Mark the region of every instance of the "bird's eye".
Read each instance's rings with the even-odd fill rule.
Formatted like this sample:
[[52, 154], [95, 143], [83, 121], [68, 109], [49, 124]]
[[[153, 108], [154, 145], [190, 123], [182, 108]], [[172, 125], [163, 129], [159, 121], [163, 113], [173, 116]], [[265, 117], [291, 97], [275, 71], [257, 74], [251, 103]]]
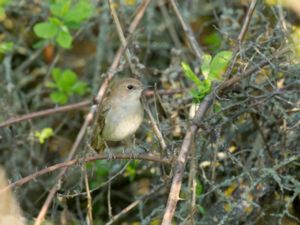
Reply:
[[134, 88], [134, 86], [132, 85], [128, 85], [127, 88], [128, 89], [130, 90]]

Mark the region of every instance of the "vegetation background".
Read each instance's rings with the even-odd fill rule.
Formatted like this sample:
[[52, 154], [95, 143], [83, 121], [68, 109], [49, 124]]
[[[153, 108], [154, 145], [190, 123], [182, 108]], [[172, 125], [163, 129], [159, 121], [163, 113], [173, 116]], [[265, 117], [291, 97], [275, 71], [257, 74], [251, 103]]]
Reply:
[[[95, 224], [171, 224], [198, 224], [293, 225], [300, 224], [300, 162], [299, 97], [300, 9], [297, 0], [278, 1], [274, 0], [190, 0], [184, 1], [126, 0], [114, 1], [78, 0], [0, 0], [0, 163], [5, 169], [13, 191], [26, 219], [28, 224]], [[127, 154], [117, 153], [115, 159], [109, 160], [94, 153], [89, 147], [90, 126], [96, 107], [112, 77], [138, 77], [144, 84], [152, 87], [145, 92], [147, 114], [143, 124], [136, 135], [136, 145], [139, 150], [135, 160]]]

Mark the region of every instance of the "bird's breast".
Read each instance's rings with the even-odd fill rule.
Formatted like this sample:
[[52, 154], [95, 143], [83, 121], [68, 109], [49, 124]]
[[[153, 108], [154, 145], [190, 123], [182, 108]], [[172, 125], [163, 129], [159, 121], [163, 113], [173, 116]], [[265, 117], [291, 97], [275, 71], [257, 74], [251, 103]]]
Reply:
[[139, 127], [142, 122], [143, 118], [143, 109], [140, 103], [138, 101], [138, 104], [128, 106], [130, 105], [124, 104], [125, 105], [120, 105], [117, 107], [111, 108], [107, 114], [104, 127], [102, 134], [103, 138], [108, 141], [120, 141], [134, 134]]

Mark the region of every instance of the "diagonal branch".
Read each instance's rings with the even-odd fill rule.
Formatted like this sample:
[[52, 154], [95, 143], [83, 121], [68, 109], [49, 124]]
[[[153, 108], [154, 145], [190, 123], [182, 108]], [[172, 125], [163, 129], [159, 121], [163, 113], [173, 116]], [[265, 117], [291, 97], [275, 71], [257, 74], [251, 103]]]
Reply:
[[228, 80], [223, 82], [220, 86], [215, 87], [212, 91], [204, 100], [200, 105], [193, 120], [193, 122], [185, 136], [181, 147], [179, 155], [175, 164], [175, 169], [168, 200], [163, 219], [162, 225], [170, 225], [175, 212], [177, 203], [178, 201], [186, 162], [190, 146], [202, 120], [206, 112], [212, 104], [216, 92], [218, 91], [223, 93], [231, 87], [231, 86], [248, 77], [270, 63], [270, 60], [281, 56], [285, 54], [291, 50], [287, 48], [281, 50], [274, 54], [272, 59], [270, 59], [261, 62], [258, 66], [254, 66], [246, 71], [242, 74], [236, 75], [232, 78]]
[[[56, 193], [59, 188], [59, 184], [63, 176], [66, 172], [68, 168], [64, 168], [58, 175], [56, 184], [52, 188], [49, 193], [46, 200], [43, 205], [34, 224], [35, 225], [41, 225], [42, 222], [54, 197]], [[105, 92], [108, 86], [109, 81], [113, 78], [114, 72], [117, 68], [119, 64], [122, 55], [124, 51], [124, 47], [120, 47], [108, 72], [108, 76], [107, 77], [102, 84], [97, 95], [96, 99], [100, 105], [101, 104]], [[93, 119], [96, 110], [96, 106], [93, 106], [87, 116], [73, 145], [70, 153], [67, 160], [71, 160], [74, 156], [76, 152], [78, 147], [82, 140], [86, 130], [89, 125]], [[144, 14], [145, 11], [151, 0], [144, 0], [141, 6], [130, 27], [131, 34], [136, 28]]]
[[170, 0], [170, 2], [178, 19], [180, 22], [183, 29], [186, 34], [190, 44], [198, 59], [200, 63], [202, 62], [202, 58], [204, 54], [197, 41], [190, 26], [184, 20], [179, 10], [176, 2], [174, 1], [176, 0]]

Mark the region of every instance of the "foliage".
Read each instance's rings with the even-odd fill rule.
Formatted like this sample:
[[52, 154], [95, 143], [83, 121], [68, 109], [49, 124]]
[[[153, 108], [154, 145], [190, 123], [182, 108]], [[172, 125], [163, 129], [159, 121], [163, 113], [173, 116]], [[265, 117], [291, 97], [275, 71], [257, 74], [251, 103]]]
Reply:
[[139, 161], [135, 160], [131, 162], [127, 167], [125, 171], [125, 174], [124, 175], [129, 178], [130, 181], [133, 181], [136, 175], [137, 170], [139, 163]]
[[88, 92], [88, 86], [86, 82], [78, 80], [76, 73], [70, 70], [66, 70], [62, 71], [62, 70], [58, 68], [54, 68], [52, 71], [52, 77], [54, 82], [49, 82], [48, 81], [47, 86], [53, 89], [53, 91], [50, 96], [52, 101], [55, 103], [60, 104], [66, 104], [68, 101], [70, 96], [77, 94], [81, 96]]
[[70, 29], [79, 28], [83, 22], [87, 20], [91, 16], [93, 12], [93, 8], [92, 3], [88, 0], [81, 0], [77, 1], [71, 0], [57, 0], [50, 4], [50, 9], [52, 16], [48, 18], [47, 22], [43, 22], [37, 23], [34, 27], [34, 31], [38, 37], [45, 39], [54, 39], [58, 45], [64, 48], [70, 48], [73, 38], [70, 32]]
[[5, 14], [5, 7], [12, 1], [10, 0], [0, 0], [0, 22], [3, 18], [4, 20]]
[[35, 133], [35, 137], [37, 137], [40, 143], [40, 144], [44, 144], [46, 139], [50, 138], [49, 137], [53, 136], [54, 133], [52, 128], [44, 128], [40, 131], [36, 131]]
[[208, 54], [204, 54], [203, 61], [201, 67], [201, 71], [204, 77], [204, 80], [200, 80], [197, 76], [192, 70], [189, 65], [184, 62], [180, 63], [183, 70], [185, 76], [190, 80], [196, 85], [196, 89], [192, 89], [191, 92], [192, 98], [193, 96], [194, 101], [198, 103], [202, 101], [205, 96], [210, 93], [213, 80], [214, 81], [218, 81], [222, 80], [222, 75], [225, 71], [232, 57], [232, 52], [230, 51], [220, 51], [212, 60], [212, 56]]
[[[193, 32], [186, 32], [170, 4], [153, 0], [142, 14], [141, 0], [115, 1], [113, 7], [116, 11], [126, 38], [130, 36], [130, 43], [126, 45], [132, 65], [128, 64], [124, 53], [118, 67], [110, 71], [111, 65], [121, 44], [115, 22], [111, 16], [108, 1], [55, 0], [41, 1], [24, 1], [12, 0], [4, 6], [0, 0], [1, 8], [5, 10], [5, 18], [1, 18], [0, 53], [0, 118], [2, 127], [6, 122], [13, 124], [0, 128], [0, 164], [4, 166], [12, 183], [45, 169], [46, 173], [13, 190], [28, 220], [32, 222], [41, 210], [51, 187], [59, 188], [45, 216], [45, 224], [86, 224], [89, 208], [93, 217], [93, 224], [104, 224], [115, 218], [114, 224], [160, 224], [170, 192], [171, 177], [175, 174], [174, 163], [178, 162], [181, 149], [185, 149], [188, 159], [183, 169], [182, 189], [173, 224], [241, 224], [245, 223], [272, 225], [299, 224], [298, 206], [300, 201], [298, 180], [299, 168], [299, 83], [300, 65], [294, 53], [299, 56], [299, 45], [300, 35], [297, 15], [290, 13], [292, 8], [265, 5], [265, 1], [258, 1], [252, 15], [246, 16], [251, 1], [225, 1], [212, 0], [208, 1], [178, 1], [179, 11]], [[146, 86], [156, 87], [158, 91], [146, 90], [147, 102], [167, 146], [166, 151], [159, 147], [162, 141], [154, 132], [149, 118], [145, 115], [143, 124], [135, 135], [136, 154], [148, 154], [157, 158], [167, 158], [173, 163], [167, 164], [145, 159], [132, 160], [102, 159], [89, 162], [86, 169], [91, 199], [87, 197], [83, 157], [93, 158], [99, 155], [90, 148], [91, 125], [84, 133], [86, 114], [91, 110], [81, 98], [91, 99], [102, 84], [103, 78], [110, 73], [117, 77], [139, 76]], [[232, 68], [231, 78], [241, 77], [240, 81], [220, 92], [216, 91], [216, 99], [200, 122], [197, 135], [187, 139], [194, 106], [200, 104], [191, 104], [190, 93], [181, 91], [190, 89], [195, 101], [200, 102], [212, 90], [213, 84], [222, 82], [233, 53], [221, 50], [238, 49]], [[61, 182], [57, 184], [57, 177], [68, 157], [74, 146], [78, 146], [75, 157], [79, 162], [71, 165]], [[211, 53], [203, 56], [201, 67], [191, 67], [199, 63], [188, 41], [192, 34], [202, 50]], [[106, 143], [114, 155], [122, 154], [122, 143]], [[132, 31], [129, 27], [135, 16], [143, 16], [136, 30], [130, 35]], [[235, 42], [243, 29], [244, 18], [250, 18], [241, 43]], [[69, 113], [63, 113], [52, 104], [80, 103], [75, 106], [63, 107]], [[294, 50], [274, 57], [286, 47]], [[92, 7], [76, 6], [93, 3]], [[40, 45], [40, 49], [36, 49], [36, 39]], [[191, 165], [192, 154], [196, 163]], [[256, 72], [247, 75], [247, 70]], [[92, 12], [98, 12], [92, 19]]]
[[14, 43], [12, 42], [3, 42], [1, 43], [0, 44], [0, 53], [6, 54], [7, 53], [12, 51], [14, 46]]

